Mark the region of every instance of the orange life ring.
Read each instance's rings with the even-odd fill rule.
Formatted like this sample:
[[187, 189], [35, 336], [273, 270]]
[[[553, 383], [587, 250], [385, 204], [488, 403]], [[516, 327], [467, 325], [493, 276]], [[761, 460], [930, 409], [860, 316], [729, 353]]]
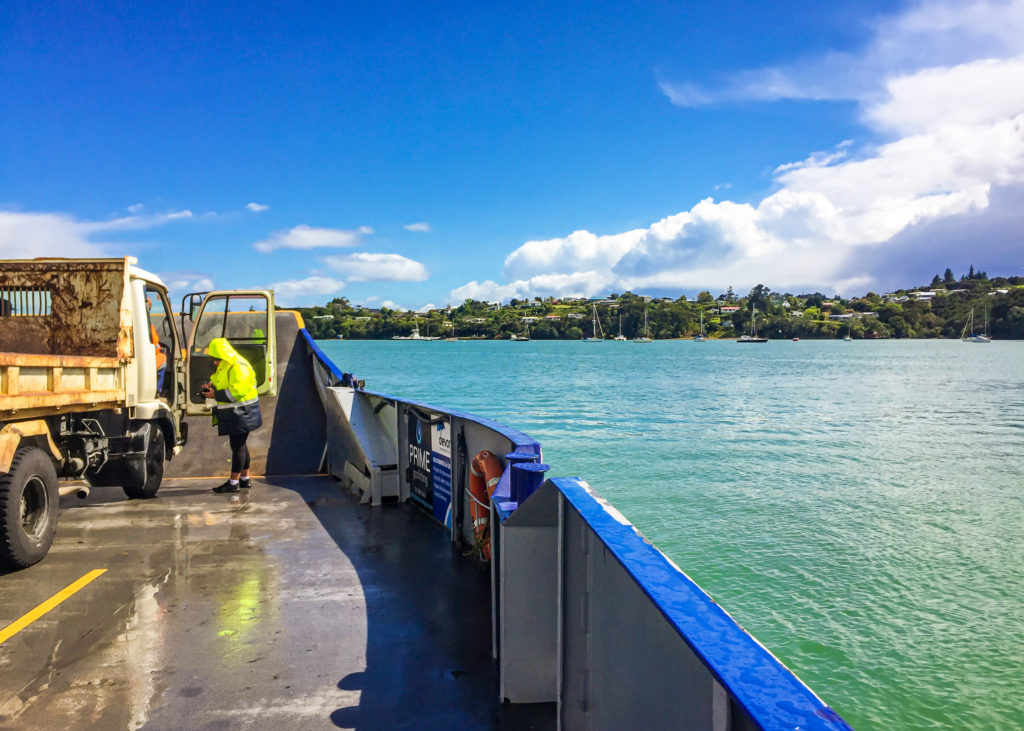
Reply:
[[498, 458], [491, 451], [483, 450], [475, 455], [471, 463], [469, 482], [469, 490], [471, 501], [470, 512], [473, 523], [474, 539], [474, 548], [483, 560], [489, 561], [491, 556], [489, 524], [490, 510], [490, 499], [502, 474], [503, 469]]

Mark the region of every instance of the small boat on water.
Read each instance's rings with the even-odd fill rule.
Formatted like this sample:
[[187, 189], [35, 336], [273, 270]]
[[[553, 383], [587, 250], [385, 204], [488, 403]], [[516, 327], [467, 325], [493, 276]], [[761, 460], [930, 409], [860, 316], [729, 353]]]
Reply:
[[616, 341], [623, 341], [621, 342], [627, 341], [627, 338], [623, 335], [622, 330], [622, 319], [620, 314], [619, 317], [619, 331], [618, 335], [613, 339]]
[[509, 340], [515, 342], [523, 342], [530, 341], [529, 326], [527, 323], [525, 335], [514, 333], [511, 334]]
[[753, 343], [766, 343], [768, 338], [758, 337], [756, 329], [756, 321], [757, 311], [756, 307], [752, 307], [751, 320], [751, 333], [740, 337], [737, 342], [742, 344]]
[[588, 338], [583, 338], [581, 342], [603, 342], [604, 339], [599, 320], [597, 316], [596, 305], [592, 305], [592, 336]]
[[651, 343], [654, 341], [650, 336], [647, 315], [647, 309], [645, 306], [644, 315], [644, 335], [641, 337], [637, 337], [633, 339], [633, 343]]
[[392, 340], [404, 340], [427, 341], [435, 341], [441, 338], [437, 336], [420, 336], [418, 325], [413, 328], [411, 335], [407, 336], [392, 336]]
[[693, 338], [693, 342], [706, 342], [707, 340], [704, 329], [703, 310], [701, 310], [700, 315], [700, 331], [698, 335]]
[[991, 343], [991, 338], [988, 334], [987, 309], [986, 307], [985, 312], [984, 329], [982, 334], [978, 334], [974, 332], [974, 308], [972, 307], [967, 321], [961, 333], [961, 339], [963, 342], [976, 343]]

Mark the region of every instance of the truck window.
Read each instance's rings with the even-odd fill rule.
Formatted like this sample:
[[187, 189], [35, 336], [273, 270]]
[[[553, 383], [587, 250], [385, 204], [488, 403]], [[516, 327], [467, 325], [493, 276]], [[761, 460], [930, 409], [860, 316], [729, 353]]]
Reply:
[[195, 335], [192, 341], [191, 357], [192, 363], [190, 390], [190, 398], [195, 402], [202, 401], [194, 393], [213, 371], [212, 362], [206, 363], [209, 344], [214, 338], [223, 337], [253, 366], [258, 384], [266, 383], [268, 350], [267, 336], [268, 322], [268, 300], [262, 295], [223, 294], [209, 296], [200, 317], [195, 324]]
[[175, 385], [175, 364], [178, 360], [179, 355], [175, 336], [173, 330], [174, 326], [173, 315], [164, 291], [147, 285], [146, 294], [149, 318], [151, 326], [150, 339], [163, 355], [163, 359], [157, 356], [158, 366], [162, 359], [165, 367], [162, 379], [158, 376], [158, 395], [172, 401]]

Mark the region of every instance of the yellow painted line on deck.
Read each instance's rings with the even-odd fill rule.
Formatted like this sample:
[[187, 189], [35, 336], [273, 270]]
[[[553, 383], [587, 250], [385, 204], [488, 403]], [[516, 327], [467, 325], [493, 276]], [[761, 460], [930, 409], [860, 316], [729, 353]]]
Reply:
[[95, 579], [107, 571], [107, 569], [94, 569], [83, 576], [12, 623], [0, 630], [0, 645], [7, 640], [60, 604], [83, 588]]

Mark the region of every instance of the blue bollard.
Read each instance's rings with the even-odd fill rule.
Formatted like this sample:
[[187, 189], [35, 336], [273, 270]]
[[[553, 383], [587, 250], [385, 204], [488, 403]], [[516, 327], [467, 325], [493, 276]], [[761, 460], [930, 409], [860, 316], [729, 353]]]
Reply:
[[511, 465], [511, 499], [520, 505], [542, 485], [545, 479], [544, 473], [550, 469], [549, 465], [535, 462], [524, 462]]
[[515, 464], [527, 462], [538, 462], [538, 455], [531, 452], [519, 451], [514, 451], [504, 455], [504, 457], [506, 464]]

